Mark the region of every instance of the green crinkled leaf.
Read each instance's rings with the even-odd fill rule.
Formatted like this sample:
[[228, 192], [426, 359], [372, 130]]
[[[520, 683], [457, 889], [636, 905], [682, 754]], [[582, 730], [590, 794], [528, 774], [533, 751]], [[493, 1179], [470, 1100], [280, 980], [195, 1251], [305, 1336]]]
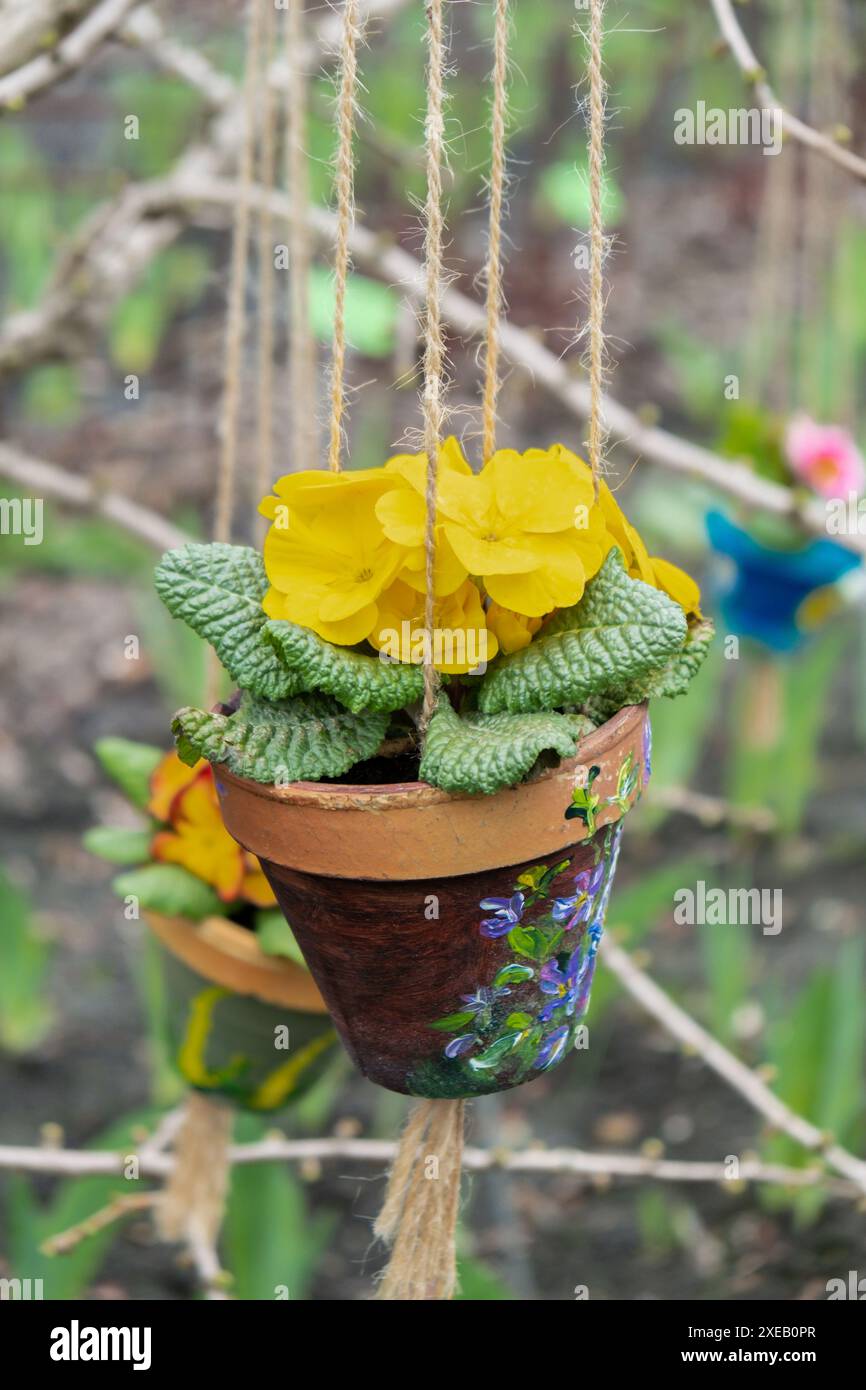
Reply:
[[140, 908], [171, 916], [181, 916], [198, 922], [211, 915], [224, 913], [225, 908], [215, 891], [207, 884], [179, 865], [152, 863], [120, 875], [113, 880], [113, 888], [120, 897], [136, 897]]
[[389, 712], [406, 707], [423, 696], [423, 672], [420, 666], [387, 662], [349, 649], [334, 646], [310, 630], [290, 622], [273, 620], [265, 624], [265, 635], [273, 644], [286, 668], [303, 683], [299, 688], [322, 691], [333, 696], [354, 713], [366, 710]]
[[90, 853], [111, 863], [122, 865], [140, 864], [148, 860], [154, 831], [147, 829], [136, 829], [98, 826], [88, 830], [83, 837], [84, 846]]
[[590, 704], [591, 714], [602, 722], [627, 705], [638, 704], [648, 699], [667, 697], [671, 698], [685, 694], [706, 658], [715, 635], [715, 629], [711, 620], [703, 620], [688, 629], [685, 645], [661, 668], [649, 672], [637, 682], [621, 690], [605, 691], [593, 698]]
[[105, 772], [117, 783], [128, 798], [138, 807], [145, 808], [150, 798], [150, 779], [157, 766], [165, 755], [164, 750], [120, 737], [106, 737], [95, 742], [94, 751]]
[[487, 714], [552, 710], [559, 706], [580, 704], [596, 693], [621, 688], [665, 664], [684, 645], [688, 625], [681, 608], [664, 593], [627, 575], [620, 553], [615, 547], [577, 605], [558, 613], [529, 646], [496, 662], [488, 671], [479, 689], [479, 708]]
[[297, 675], [284, 668], [274, 647], [263, 635], [267, 619], [261, 604], [269, 585], [261, 556], [250, 547], [217, 544], [190, 544], [165, 554], [155, 570], [155, 588], [171, 614], [212, 645], [223, 666], [242, 688], [272, 700], [288, 697], [305, 688]]
[[327, 695], [309, 694], [273, 703], [245, 694], [239, 711], [227, 717], [187, 706], [176, 714], [172, 726], [180, 756], [186, 761], [200, 756], [215, 764], [225, 763], [234, 774], [264, 783], [279, 784], [341, 776], [358, 762], [375, 755], [388, 726], [387, 714], [367, 712], [362, 716], [350, 713]]
[[516, 784], [528, 773], [543, 750], [551, 750], [563, 758], [575, 754], [576, 742], [567, 718], [556, 714], [532, 714], [526, 715], [469, 713], [459, 717], [445, 696], [441, 696], [429, 727], [419, 773], [421, 778], [447, 791], [491, 794], [504, 787]]

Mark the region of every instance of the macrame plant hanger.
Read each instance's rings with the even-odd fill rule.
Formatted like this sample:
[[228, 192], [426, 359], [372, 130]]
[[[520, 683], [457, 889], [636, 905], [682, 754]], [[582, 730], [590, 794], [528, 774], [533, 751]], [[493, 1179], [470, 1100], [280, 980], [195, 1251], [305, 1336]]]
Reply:
[[[247, 322], [246, 299], [252, 236], [252, 196], [258, 143], [258, 173], [263, 192], [258, 221], [258, 278], [256, 426], [257, 461], [247, 489], [255, 503], [268, 491], [274, 476], [274, 358], [276, 318], [274, 216], [266, 195], [274, 189], [277, 170], [279, 104], [269, 78], [276, 36], [274, 0], [249, 0], [243, 90], [243, 126], [238, 165], [239, 194], [234, 207], [225, 336], [223, 387], [219, 428], [220, 443], [213, 534], [214, 541], [230, 542], [237, 480]], [[315, 448], [316, 429], [313, 408], [316, 362], [308, 305], [310, 246], [306, 160], [306, 83], [303, 67], [304, 39], [303, 0], [289, 0], [284, 22], [284, 47], [288, 84], [285, 136], [285, 174], [291, 205], [289, 240], [288, 358], [292, 440], [296, 458], [307, 459]], [[186, 1097], [174, 1147], [174, 1165], [156, 1209], [157, 1226], [163, 1239], [184, 1242], [200, 1266], [214, 1273], [215, 1251], [229, 1189], [232, 1106], [217, 1097], [192, 1089]], [[206, 706], [214, 706], [220, 695], [220, 666], [209, 648], [206, 682]]]
[[[411, 1112], [391, 1170], [384, 1203], [374, 1228], [377, 1236], [392, 1247], [390, 1260], [377, 1290], [380, 1300], [446, 1300], [456, 1292], [456, 1239], [466, 1104], [465, 1100], [418, 1100]], [[433, 663], [435, 530], [439, 449], [445, 420], [444, 385], [445, 344], [442, 324], [443, 244], [442, 170], [444, 161], [445, 43], [442, 0], [431, 0], [427, 7], [427, 70], [425, 252], [424, 358], [423, 405], [426, 474], [424, 699], [420, 724], [423, 737], [438, 699], [438, 677]], [[509, 20], [508, 0], [494, 0], [494, 41], [489, 220], [486, 277], [486, 321], [482, 418], [483, 457], [486, 461], [495, 450], [502, 298], [502, 220], [505, 173]], [[602, 400], [605, 353], [603, 323], [605, 242], [602, 215], [605, 88], [602, 63], [603, 0], [590, 0], [588, 44], [589, 55], [590, 121], [589, 179], [591, 204], [589, 349], [588, 360], [591, 391], [588, 449], [597, 497], [604, 450]]]

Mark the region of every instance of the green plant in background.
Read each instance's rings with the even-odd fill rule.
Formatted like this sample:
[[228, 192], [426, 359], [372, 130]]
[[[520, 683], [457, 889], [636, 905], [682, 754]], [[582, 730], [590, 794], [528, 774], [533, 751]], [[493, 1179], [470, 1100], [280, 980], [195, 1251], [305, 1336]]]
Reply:
[[[233, 1167], [225, 1230], [226, 1264], [233, 1277], [232, 1293], [244, 1300], [304, 1299], [308, 1295], [319, 1260], [333, 1238], [337, 1215], [328, 1209], [309, 1213], [304, 1187], [292, 1171], [278, 1164], [240, 1165]], [[266, 1123], [254, 1116], [240, 1115], [235, 1126], [237, 1142], [254, 1142], [265, 1136]]]
[[48, 996], [48, 980], [53, 948], [35, 930], [29, 900], [0, 869], [0, 999], [0, 1047], [15, 1054], [25, 1054], [37, 1048], [53, 1026], [55, 1014]]
[[742, 731], [749, 728], [754, 688], [750, 675], [759, 677], [767, 658], [745, 650], [739, 664], [745, 668], [735, 687], [731, 718], [732, 737], [727, 776], [727, 794], [734, 805], [766, 805], [776, 814], [780, 834], [791, 834], [801, 826], [819, 770], [818, 751], [826, 723], [831, 687], [850, 643], [850, 632], [843, 626], [838, 626], [785, 663], [775, 663], [774, 681], [778, 681], [779, 710], [774, 734], [760, 742], [742, 737]]
[[[43, 1281], [43, 1297], [49, 1301], [81, 1299], [86, 1295], [111, 1245], [118, 1237], [118, 1226], [111, 1225], [82, 1241], [64, 1255], [48, 1256], [42, 1246], [48, 1239], [74, 1227], [107, 1205], [113, 1198], [130, 1193], [133, 1184], [121, 1175], [110, 1177], [94, 1176], [60, 1181], [48, 1201], [40, 1201], [30, 1180], [11, 1174], [7, 1180], [5, 1212], [8, 1243], [9, 1277]], [[87, 1146], [91, 1149], [118, 1152], [135, 1152], [135, 1133], [143, 1127], [152, 1129], [159, 1119], [153, 1111], [143, 1111], [122, 1117]]]
[[109, 344], [112, 362], [123, 372], [142, 373], [152, 369], [167, 329], [178, 314], [194, 307], [204, 291], [210, 271], [208, 254], [201, 246], [186, 244], [169, 248], [154, 260], [137, 286], [114, 310], [109, 330]]
[[[771, 1018], [767, 1036], [767, 1058], [775, 1069], [774, 1089], [794, 1110], [857, 1151], [864, 1141], [864, 1096], [866, 1092], [866, 994], [863, 987], [866, 964], [866, 947], [860, 939], [846, 942], [838, 951], [834, 962], [818, 967], [792, 1001], [777, 989], [771, 994], [768, 1006]], [[764, 1201], [773, 1209], [791, 1204], [801, 1222], [807, 1223], [817, 1215], [825, 1198], [820, 1189], [809, 1189], [790, 1194], [773, 1188], [765, 1190]], [[787, 1136], [778, 1133], [765, 1140], [761, 1150], [767, 1161], [805, 1167], [815, 1159]]]

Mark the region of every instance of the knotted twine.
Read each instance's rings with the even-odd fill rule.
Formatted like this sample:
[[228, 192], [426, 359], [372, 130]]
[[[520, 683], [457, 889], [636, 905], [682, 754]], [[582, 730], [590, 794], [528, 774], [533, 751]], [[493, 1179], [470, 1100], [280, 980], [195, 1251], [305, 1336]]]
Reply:
[[[227, 309], [217, 493], [213, 539], [230, 541], [237, 469], [246, 318], [245, 296], [250, 253], [251, 195], [255, 168], [257, 116], [261, 114], [260, 178], [265, 189], [272, 189], [276, 175], [276, 106], [268, 77], [274, 38], [274, 0], [249, 0], [243, 91], [243, 130], [238, 171], [239, 195], [234, 209]], [[186, 1097], [182, 1122], [174, 1146], [174, 1164], [155, 1211], [157, 1226], [164, 1239], [183, 1241], [191, 1251], [214, 1247], [221, 1227], [230, 1179], [231, 1106], [219, 1099], [191, 1090]], [[259, 497], [270, 488], [273, 466], [274, 254], [273, 219], [265, 200], [259, 222], [259, 278], [257, 426], [258, 458], [253, 484]], [[290, 344], [292, 417], [295, 430], [311, 411], [312, 388], [307, 386], [314, 364], [308, 315], [290, 314], [293, 336]], [[304, 156], [288, 152], [303, 145], [305, 91], [293, 88], [299, 62], [290, 60], [287, 170], [292, 174], [293, 224], [307, 224], [306, 181], [300, 171]], [[286, 45], [290, 59], [300, 53], [302, 0], [293, 0], [286, 24]], [[304, 305], [309, 259], [304, 260], [302, 238], [296, 233], [293, 243], [299, 261], [291, 267], [294, 279], [303, 274], [304, 290], [292, 289], [293, 301]], [[218, 697], [220, 667], [210, 650], [206, 700], [209, 707]], [[303, 372], [294, 361], [297, 355], [303, 363]]]
[[[449, 1300], [456, 1290], [456, 1236], [465, 1116], [465, 1100], [422, 1100], [410, 1114], [391, 1169], [384, 1203], [374, 1228], [377, 1237], [392, 1245], [392, 1254], [376, 1295], [382, 1300]], [[428, 3], [427, 140], [427, 198], [425, 214], [425, 344], [423, 400], [426, 473], [424, 698], [421, 725], [425, 732], [436, 705], [438, 681], [433, 661], [435, 528], [439, 447], [442, 432], [444, 343], [441, 320], [443, 215], [442, 210], [442, 165], [444, 141], [443, 81], [444, 55], [442, 0]], [[602, 210], [605, 87], [602, 64], [603, 0], [591, 0], [589, 47], [590, 123], [589, 173], [591, 206], [590, 367], [591, 399], [589, 453], [597, 498], [604, 448], [602, 405], [604, 362], [604, 236]], [[483, 446], [485, 462], [495, 447], [500, 312], [502, 303], [501, 238], [507, 91], [507, 0], [493, 0], [495, 13], [490, 202], [487, 273], [487, 315], [483, 412]]]

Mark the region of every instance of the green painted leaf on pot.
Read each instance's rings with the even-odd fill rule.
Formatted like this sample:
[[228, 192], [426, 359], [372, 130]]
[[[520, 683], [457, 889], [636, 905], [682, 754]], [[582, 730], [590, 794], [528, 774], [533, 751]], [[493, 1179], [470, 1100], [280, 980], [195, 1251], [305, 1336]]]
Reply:
[[388, 723], [388, 714], [367, 712], [362, 716], [352, 714], [327, 695], [309, 694], [273, 703], [245, 693], [239, 711], [227, 717], [190, 707], [180, 710], [171, 723], [180, 756], [189, 763], [202, 756], [212, 763], [225, 763], [234, 774], [260, 782], [284, 785], [301, 780], [317, 781], [342, 775], [356, 763], [373, 756], [384, 738]]
[[269, 699], [280, 699], [304, 689], [302, 681], [282, 664], [276, 650], [263, 634], [267, 619], [261, 604], [269, 586], [261, 555], [250, 547], [214, 543], [209, 545], [192, 544], [167, 552], [155, 569], [155, 588], [171, 614], [180, 619], [213, 646], [223, 666], [241, 687]]
[[421, 666], [392, 663], [345, 648], [333, 646], [312, 631], [291, 622], [272, 620], [265, 624], [266, 639], [272, 642], [284, 666], [298, 678], [300, 689], [319, 690], [333, 696], [355, 713], [365, 710], [388, 712], [403, 708], [420, 699], [423, 694], [423, 672]]
[[439, 1019], [429, 1025], [432, 1028], [443, 1031], [457, 1031], [473, 1020], [475, 1016], [472, 1010], [456, 1012]]
[[494, 978], [493, 983], [494, 990], [504, 985], [521, 983], [533, 978], [535, 973], [534, 969], [530, 966], [517, 963], [511, 963], [500, 970]]
[[91, 853], [111, 863], [122, 865], [140, 864], [148, 860], [153, 833], [150, 829], [132, 829], [117, 827], [100, 827], [90, 828], [83, 837], [84, 846]]
[[105, 737], [94, 744], [94, 751], [105, 772], [119, 785], [126, 796], [138, 807], [145, 808], [150, 798], [150, 779], [157, 766], [165, 755], [165, 750], [119, 737]]
[[551, 713], [522, 715], [502, 714], [487, 715], [475, 713], [458, 716], [445, 695], [441, 697], [429, 727], [420, 770], [421, 778], [447, 791], [491, 794], [504, 787], [516, 784], [531, 770], [541, 753], [548, 750], [566, 758], [575, 752], [576, 740], [566, 717]]
[[506, 1056], [515, 1049], [522, 1037], [522, 1029], [513, 1029], [504, 1033], [489, 1047], [479, 1054], [469, 1060], [469, 1066], [474, 1070], [484, 1070], [493, 1067]]
[[153, 863], [120, 875], [113, 880], [113, 889], [123, 898], [135, 897], [140, 908], [171, 916], [181, 916], [198, 922], [208, 916], [223, 914], [225, 906], [211, 887], [179, 865]]
[[280, 910], [274, 909], [258, 912], [255, 919], [255, 932], [257, 941], [261, 949], [265, 954], [285, 957], [307, 968], [304, 958], [295, 936]]
[[511, 1014], [506, 1020], [506, 1027], [520, 1031], [523, 1031], [531, 1026], [533, 1022], [533, 1018], [529, 1013], [519, 1011]]
[[531, 645], [493, 664], [479, 687], [479, 705], [484, 713], [541, 711], [580, 703], [601, 692], [609, 693], [629, 688], [638, 678], [665, 665], [684, 645], [688, 628], [682, 609], [664, 593], [627, 575], [619, 550], [614, 547], [577, 605], [559, 612]]
[[526, 956], [531, 959], [542, 960], [547, 950], [548, 941], [544, 934], [538, 928], [517, 926], [511, 930], [508, 936], [509, 943], [518, 954]]

